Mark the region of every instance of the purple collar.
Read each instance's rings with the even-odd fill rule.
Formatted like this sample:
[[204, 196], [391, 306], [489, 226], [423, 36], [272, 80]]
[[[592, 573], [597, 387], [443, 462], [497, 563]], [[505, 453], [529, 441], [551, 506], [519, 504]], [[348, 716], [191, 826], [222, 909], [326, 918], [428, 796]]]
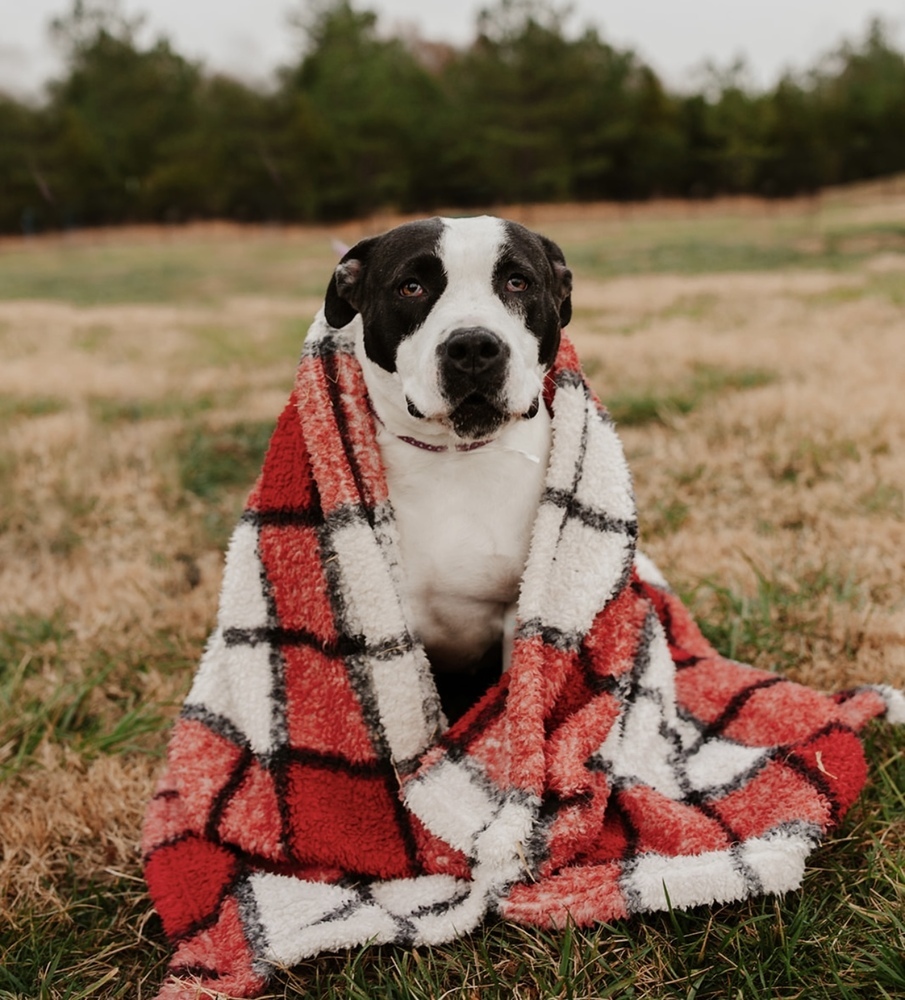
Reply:
[[391, 434], [399, 440], [411, 446], [433, 453], [443, 453], [451, 451], [460, 452], [468, 452], [476, 450], [492, 443], [492, 439], [461, 444], [452, 446], [431, 444], [412, 437], [394, 434], [389, 430], [371, 405], [370, 408], [376, 422]]
[[431, 444], [408, 436], [393, 435], [399, 440], [413, 446], [430, 452], [441, 453], [450, 451], [463, 452], [473, 451], [483, 447], [491, 443], [491, 440], [487, 440], [449, 446]]

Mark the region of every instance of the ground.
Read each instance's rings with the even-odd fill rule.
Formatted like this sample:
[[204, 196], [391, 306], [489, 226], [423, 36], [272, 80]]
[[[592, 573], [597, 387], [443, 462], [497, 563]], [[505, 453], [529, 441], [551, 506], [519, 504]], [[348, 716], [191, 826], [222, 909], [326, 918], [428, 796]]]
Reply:
[[[136, 845], [142, 816], [167, 735], [215, 613], [223, 547], [292, 381], [295, 361], [341, 245], [393, 223], [385, 217], [327, 229], [214, 227], [77, 233], [0, 244], [0, 927], [0, 997], [152, 996], [168, 953], [140, 882]], [[516, 207], [505, 212], [559, 241], [575, 271], [573, 336], [592, 382], [617, 419], [635, 479], [644, 548], [690, 603], [720, 650], [827, 691], [876, 682], [905, 685], [905, 188], [893, 182], [797, 202]], [[604, 996], [591, 971], [593, 957], [618, 996], [891, 996], [904, 985], [902, 739], [873, 734], [874, 788], [809, 888], [819, 901], [839, 897], [828, 914], [769, 902], [708, 915], [608, 929], [611, 933], [554, 940], [494, 927], [470, 950], [427, 955], [377, 949], [364, 961], [334, 957], [290, 975], [282, 989], [352, 996], [368, 981], [381, 996]], [[798, 939], [825, 950], [834, 934], [842, 943], [828, 970]], [[775, 952], [799, 957], [759, 965], [765, 932]], [[736, 933], [754, 949], [726, 959]]]

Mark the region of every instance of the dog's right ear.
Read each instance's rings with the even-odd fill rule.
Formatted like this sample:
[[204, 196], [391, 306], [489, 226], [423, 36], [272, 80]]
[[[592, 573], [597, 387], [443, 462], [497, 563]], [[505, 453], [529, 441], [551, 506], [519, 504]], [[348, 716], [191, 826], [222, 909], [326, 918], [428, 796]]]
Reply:
[[363, 275], [370, 254], [380, 237], [372, 237], [361, 241], [345, 253], [336, 268], [326, 291], [324, 309], [325, 317], [330, 326], [336, 329], [346, 326], [360, 311], [360, 300]]

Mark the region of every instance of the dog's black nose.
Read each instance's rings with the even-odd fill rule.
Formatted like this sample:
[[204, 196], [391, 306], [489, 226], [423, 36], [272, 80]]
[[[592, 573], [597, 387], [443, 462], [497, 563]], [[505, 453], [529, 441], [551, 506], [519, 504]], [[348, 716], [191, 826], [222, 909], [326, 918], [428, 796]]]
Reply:
[[477, 376], [489, 374], [506, 360], [509, 350], [506, 344], [493, 332], [483, 327], [474, 327], [455, 330], [441, 347], [441, 351], [453, 368], [465, 373]]

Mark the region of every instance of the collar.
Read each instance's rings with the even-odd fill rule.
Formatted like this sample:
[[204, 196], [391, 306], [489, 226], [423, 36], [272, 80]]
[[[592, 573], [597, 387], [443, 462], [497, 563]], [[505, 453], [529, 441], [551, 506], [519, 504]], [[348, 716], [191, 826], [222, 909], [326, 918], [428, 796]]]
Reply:
[[486, 446], [492, 443], [492, 439], [477, 441], [449, 446], [433, 444], [409, 436], [393, 434], [381, 419], [369, 400], [371, 412], [376, 422], [395, 438], [409, 445], [432, 453], [461, 452], [470, 452]]
[[454, 445], [454, 446], [435, 445], [407, 436], [393, 435], [397, 439], [420, 449], [436, 453], [441, 453], [450, 451], [461, 452], [467, 452], [479, 449], [491, 443], [491, 440], [486, 440]]

